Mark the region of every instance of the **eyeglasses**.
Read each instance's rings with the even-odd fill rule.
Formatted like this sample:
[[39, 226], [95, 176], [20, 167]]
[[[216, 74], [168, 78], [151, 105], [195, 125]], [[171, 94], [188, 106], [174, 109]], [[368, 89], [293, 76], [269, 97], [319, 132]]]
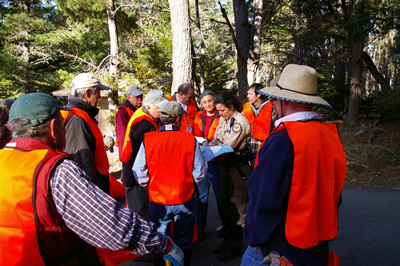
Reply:
[[209, 101], [201, 101], [201, 104], [206, 105], [207, 104], [211, 104], [215, 101], [211, 100], [207, 100]]

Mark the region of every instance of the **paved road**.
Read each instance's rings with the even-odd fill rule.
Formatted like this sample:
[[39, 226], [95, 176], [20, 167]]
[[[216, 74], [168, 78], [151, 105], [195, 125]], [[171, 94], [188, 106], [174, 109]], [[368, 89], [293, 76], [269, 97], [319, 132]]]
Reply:
[[[346, 188], [343, 192], [343, 201], [339, 215], [339, 229], [337, 239], [331, 242], [330, 248], [338, 254], [341, 266], [367, 265], [400, 265], [400, 189], [368, 189]], [[206, 239], [201, 243], [195, 243], [193, 249], [192, 266], [240, 265], [241, 257], [227, 262], [221, 262], [217, 260], [217, 256], [212, 252], [212, 248], [217, 245], [221, 240], [217, 235], [216, 228], [220, 227], [213, 194], [210, 194], [210, 201], [208, 221], [206, 232]], [[122, 265], [128, 266], [153, 265], [150, 263], [129, 262]], [[242, 250], [246, 248], [245, 242]]]

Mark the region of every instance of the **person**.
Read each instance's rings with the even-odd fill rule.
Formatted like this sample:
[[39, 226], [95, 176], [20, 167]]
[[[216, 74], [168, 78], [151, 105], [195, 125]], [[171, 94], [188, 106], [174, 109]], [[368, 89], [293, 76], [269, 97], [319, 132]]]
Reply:
[[158, 132], [149, 132], [144, 135], [144, 139], [141, 145], [132, 169], [136, 180], [142, 187], [148, 187], [148, 192], [150, 200], [149, 205], [149, 214], [150, 220], [156, 224], [159, 232], [165, 233], [171, 237], [171, 224], [173, 221], [173, 240], [180, 247], [184, 254], [184, 266], [190, 265], [192, 249], [192, 239], [195, 221], [194, 217], [195, 209], [194, 196], [195, 184], [199, 184], [204, 178], [207, 170], [207, 164], [203, 156], [198, 143], [193, 134], [185, 131], [181, 131], [180, 128], [184, 111], [178, 102], [174, 101], [167, 101], [160, 104], [160, 119], [163, 124]]
[[116, 250], [125, 249], [138, 255], [148, 253], [164, 254], [165, 258], [179, 265], [183, 260], [183, 253], [167, 236], [157, 231], [155, 225], [146, 221], [136, 214], [131, 212], [97, 187], [90, 178], [63, 150], [65, 145], [65, 130], [60, 110], [67, 110], [59, 106], [52, 96], [42, 93], [31, 93], [20, 96], [12, 106], [8, 125], [12, 131], [13, 138], [4, 149], [0, 150], [0, 167], [2, 174], [0, 181], [0, 247], [0, 265], [101, 265], [100, 256], [96, 253], [96, 248]]
[[241, 265], [261, 265], [266, 263], [271, 265], [278, 260], [289, 265], [328, 265], [329, 250], [328, 241], [337, 237], [338, 209], [346, 174], [346, 156], [335, 125], [321, 122], [322, 118], [320, 113], [312, 111], [313, 105], [330, 107], [329, 103], [317, 95], [317, 73], [314, 68], [302, 65], [289, 64], [283, 70], [276, 86], [263, 88], [260, 92], [276, 99], [275, 103], [278, 114], [274, 130], [262, 145], [257, 155], [255, 168], [249, 179], [248, 186], [249, 199], [244, 230], [244, 238], [249, 245], [242, 259]]
[[127, 205], [130, 210], [139, 214], [143, 217], [148, 220], [148, 205], [149, 199], [147, 189], [141, 187], [136, 181], [132, 171], [132, 167], [141, 144], [143, 141], [145, 132], [158, 131], [160, 127], [160, 120], [159, 122], [160, 114], [159, 107], [162, 102], [167, 100], [163, 91], [159, 90], [150, 90], [145, 96], [143, 106], [137, 110], [131, 118], [128, 124], [123, 147], [122, 155], [121, 157], [123, 165], [122, 176], [121, 178], [123, 183], [126, 188], [126, 197]]
[[177, 91], [174, 95], [166, 97], [169, 101], [177, 101], [181, 105], [185, 112], [182, 119], [182, 123], [181, 130], [185, 130], [189, 132], [194, 133], [194, 120], [198, 110], [197, 104], [194, 100], [194, 88], [191, 84], [187, 83], [183, 83], [178, 87]]
[[269, 101], [267, 96], [260, 94], [259, 90], [263, 88], [262, 84], [254, 83], [249, 88], [247, 92], [247, 96], [248, 102], [245, 103], [243, 109], [243, 114], [249, 122], [252, 130], [250, 144], [253, 154], [253, 159], [255, 159], [258, 150], [262, 143], [273, 129], [276, 118], [277, 113], [273, 101]]
[[215, 99], [216, 108], [221, 116], [214, 137], [212, 141], [203, 145], [209, 146], [226, 144], [231, 146], [235, 153], [222, 157], [220, 156], [222, 168], [221, 173], [221, 204], [223, 223], [223, 228], [220, 235], [224, 238], [221, 244], [214, 248], [213, 251], [218, 254], [218, 259], [223, 261], [232, 259], [242, 254], [242, 242], [243, 240], [242, 231], [246, 214], [245, 209], [247, 201], [247, 180], [252, 169], [248, 164], [251, 159], [251, 151], [249, 147], [249, 142], [251, 135], [251, 127], [248, 121], [241, 113], [242, 107], [237, 97], [228, 92], [221, 92]]
[[6, 107], [0, 106], [0, 149], [1, 149], [10, 141], [11, 137], [11, 133], [9, 130], [6, 126], [8, 120], [9, 114], [8, 110]]
[[86, 73], [81, 73], [76, 76], [70, 84], [70, 92], [67, 107], [73, 111], [63, 111], [62, 113], [66, 130], [66, 144], [65, 151], [70, 154], [72, 159], [91, 177], [92, 181], [108, 194], [110, 194], [109, 167], [109, 163], [103, 138], [103, 135], [98, 127], [96, 117], [99, 111], [97, 107], [98, 103], [101, 98], [100, 91], [111, 89], [104, 85], [93, 75]]
[[127, 98], [118, 108], [117, 112], [115, 116], [115, 128], [117, 137], [116, 141], [116, 145], [118, 148], [120, 161], [121, 161], [121, 157], [123, 146], [126, 130], [129, 121], [131, 116], [133, 115], [136, 110], [142, 106], [143, 96], [144, 92], [140, 87], [133, 85], [128, 88], [127, 93]]
[[[204, 179], [197, 187], [195, 191], [195, 199], [196, 209], [195, 216], [198, 239], [196, 240], [199, 242], [203, 241], [205, 236], [205, 230], [207, 222], [209, 186], [211, 181], [215, 196], [219, 217], [222, 224], [222, 213], [220, 199], [220, 185], [221, 165], [215, 160], [208, 163], [208, 170]], [[216, 96], [211, 90], [205, 90], [199, 97], [202, 106], [204, 110], [197, 112], [194, 122], [194, 132], [195, 136], [203, 138], [210, 142], [214, 137], [215, 132], [219, 122], [220, 116], [216, 109], [214, 102]]]
[[6, 109], [7, 109], [8, 113], [12, 105], [15, 101], [15, 98], [6, 98], [1, 101], [0, 102], [0, 107], [2, 107]]

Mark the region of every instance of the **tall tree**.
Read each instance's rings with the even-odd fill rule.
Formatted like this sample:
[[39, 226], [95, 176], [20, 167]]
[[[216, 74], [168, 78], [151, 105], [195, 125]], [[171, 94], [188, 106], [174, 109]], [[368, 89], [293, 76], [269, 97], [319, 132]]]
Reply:
[[191, 38], [189, 20], [189, 9], [187, 0], [169, 0], [170, 13], [171, 19], [172, 42], [173, 52], [172, 56], [173, 70], [173, 81], [171, 91], [171, 95], [177, 91], [179, 85], [183, 83], [193, 83], [192, 74], [192, 65]]

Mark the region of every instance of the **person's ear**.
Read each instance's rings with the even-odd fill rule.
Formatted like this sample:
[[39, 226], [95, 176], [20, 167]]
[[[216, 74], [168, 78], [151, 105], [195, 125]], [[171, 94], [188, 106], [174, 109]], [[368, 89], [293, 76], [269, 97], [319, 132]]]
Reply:
[[84, 95], [85, 98], [89, 99], [92, 93], [90, 89], [86, 89]]
[[53, 145], [57, 142], [57, 137], [59, 129], [60, 131], [58, 120], [54, 118], [53, 117], [50, 121], [49, 125], [48, 138], [49, 142]]

